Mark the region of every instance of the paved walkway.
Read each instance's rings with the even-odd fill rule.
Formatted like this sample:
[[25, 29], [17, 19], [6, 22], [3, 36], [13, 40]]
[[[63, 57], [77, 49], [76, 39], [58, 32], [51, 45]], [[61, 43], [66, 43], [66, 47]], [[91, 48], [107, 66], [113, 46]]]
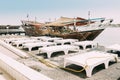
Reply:
[[20, 57], [16, 55], [12, 52], [0, 45], [0, 52], [5, 54], [6, 55], [11, 57], [15, 59], [19, 58]]

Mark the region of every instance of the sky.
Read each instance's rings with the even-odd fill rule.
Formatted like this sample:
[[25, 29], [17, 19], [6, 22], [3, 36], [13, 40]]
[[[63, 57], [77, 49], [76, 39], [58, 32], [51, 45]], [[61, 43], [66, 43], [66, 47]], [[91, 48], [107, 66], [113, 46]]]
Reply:
[[[35, 20], [39, 22], [53, 21], [61, 17], [61, 16], [65, 17], [69, 17], [72, 18], [77, 17], [88, 18], [88, 13], [90, 10], [90, 18], [98, 18], [103, 17], [108, 19], [110, 18], [114, 19], [114, 23], [120, 24], [120, 0], [0, 0], [0, 24], [5, 25], [14, 25], [21, 24], [21, 20], [33, 20], [37, 19]], [[28, 15], [29, 17], [26, 16]]]

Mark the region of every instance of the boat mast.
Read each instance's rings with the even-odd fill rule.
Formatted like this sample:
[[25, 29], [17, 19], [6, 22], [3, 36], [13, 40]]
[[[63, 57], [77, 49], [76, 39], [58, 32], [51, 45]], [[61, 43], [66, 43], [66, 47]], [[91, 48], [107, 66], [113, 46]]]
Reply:
[[35, 17], [35, 24], [37, 20], [37, 17]]
[[27, 19], [29, 22], [29, 14], [27, 14]]
[[74, 16], [74, 31], [76, 31], [76, 18]]
[[88, 11], [88, 26], [90, 26], [90, 11]]

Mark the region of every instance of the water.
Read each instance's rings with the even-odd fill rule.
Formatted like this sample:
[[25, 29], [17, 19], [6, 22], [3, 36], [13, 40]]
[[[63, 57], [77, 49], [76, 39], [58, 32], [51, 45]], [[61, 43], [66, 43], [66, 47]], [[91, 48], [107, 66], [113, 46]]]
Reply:
[[104, 46], [106, 46], [116, 44], [120, 44], [120, 27], [109, 27], [107, 28], [98, 36], [93, 40]]

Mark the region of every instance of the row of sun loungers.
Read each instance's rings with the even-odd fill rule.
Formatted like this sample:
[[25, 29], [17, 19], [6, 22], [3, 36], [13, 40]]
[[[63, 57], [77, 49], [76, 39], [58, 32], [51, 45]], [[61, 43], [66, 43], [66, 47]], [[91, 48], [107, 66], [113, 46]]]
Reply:
[[[55, 37], [53, 38], [43, 36], [41, 37], [34, 37], [30, 39], [23, 39], [25, 38], [11, 41], [12, 46], [13, 45], [17, 45], [17, 47], [20, 45], [22, 45], [22, 48], [28, 48], [29, 51], [33, 50], [32, 49], [37, 47], [38, 48], [38, 52], [41, 53], [47, 53], [48, 58], [51, 58], [51, 56], [54, 52], [58, 52], [62, 51], [66, 54], [64, 55], [68, 54], [68, 51], [77, 51], [75, 50], [79, 51], [79, 48], [80, 50], [82, 46], [83, 48], [82, 47], [83, 50], [87, 49], [87, 46], [91, 46], [88, 48], [94, 48], [96, 47], [96, 43], [95, 43], [92, 41], [84, 41], [80, 42], [76, 39], [64, 39]], [[49, 40], [53, 40], [55, 42], [48, 42]], [[65, 45], [65, 44], [69, 44], [70, 45]], [[41, 40], [45, 39], [44, 40], [44, 41]]]
[[14, 53], [19, 56], [23, 58], [25, 58], [29, 57], [26, 53], [18, 49], [17, 49], [14, 47], [10, 45], [5, 43], [4, 41], [0, 40], [0, 45], [1, 45]]
[[[68, 66], [70, 64], [75, 64], [83, 67], [84, 68], [85, 68], [86, 73], [87, 77], [91, 77], [93, 69], [97, 66], [101, 64], [105, 64], [105, 68], [109, 68], [108, 67], [109, 62], [114, 60], [115, 62], [115, 59], [119, 59], [118, 58], [117, 54], [113, 54], [105, 52], [93, 51], [85, 53], [80, 54], [82, 53], [78, 52], [81, 50], [94, 49], [98, 47], [98, 43], [91, 41], [85, 41], [79, 42], [78, 40], [74, 39], [65, 39], [57, 38], [43, 37], [39, 37], [35, 38], [35, 36], [32, 43], [32, 39], [30, 43], [29, 40], [22, 43], [22, 41], [20, 41], [22, 45], [22, 48], [28, 48], [29, 52], [30, 51], [35, 47], [38, 47], [38, 50], [39, 54], [44, 53], [46, 53], [48, 58], [51, 58], [51, 56], [54, 52], [58, 52], [62, 51], [67, 55], [69, 51], [77, 51], [78, 55], [75, 55], [70, 57], [66, 57], [64, 60], [64, 67]], [[118, 45], [114, 45], [114, 47], [112, 46], [110, 47], [106, 47], [106, 51], [112, 49], [116, 50], [120, 50], [120, 44], [118, 48]], [[34, 42], [34, 40], [38, 40], [38, 42]], [[19, 44], [19, 41], [18, 42]]]

